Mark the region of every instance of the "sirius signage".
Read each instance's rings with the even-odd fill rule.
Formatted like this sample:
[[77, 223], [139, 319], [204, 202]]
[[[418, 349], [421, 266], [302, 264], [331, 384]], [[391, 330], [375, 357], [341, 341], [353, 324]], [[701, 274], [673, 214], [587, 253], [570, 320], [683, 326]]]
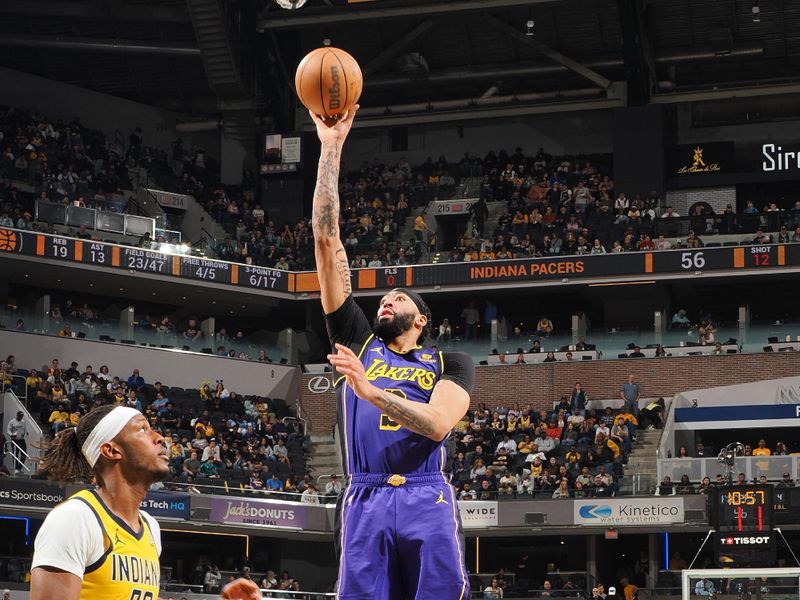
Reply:
[[648, 498], [614, 499], [597, 498], [589, 500], [577, 500], [574, 504], [574, 523], [578, 525], [597, 526], [605, 527], [680, 523], [684, 521], [683, 498], [654, 497]]
[[800, 170], [800, 150], [790, 151], [785, 150], [779, 145], [770, 143], [762, 145], [762, 172], [787, 171]]

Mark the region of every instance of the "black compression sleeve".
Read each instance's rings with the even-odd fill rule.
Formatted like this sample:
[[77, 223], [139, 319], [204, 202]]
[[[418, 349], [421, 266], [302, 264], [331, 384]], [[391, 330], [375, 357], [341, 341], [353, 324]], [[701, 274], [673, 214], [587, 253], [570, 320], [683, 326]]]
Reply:
[[332, 348], [335, 342], [349, 347], [356, 352], [360, 351], [361, 346], [373, 331], [363, 311], [356, 303], [351, 294], [337, 310], [325, 316], [327, 329]]
[[448, 352], [443, 354], [444, 370], [442, 374], [442, 379], [453, 381], [460, 386], [470, 394], [472, 394], [475, 381], [475, 367], [473, 359], [469, 354], [462, 352]]

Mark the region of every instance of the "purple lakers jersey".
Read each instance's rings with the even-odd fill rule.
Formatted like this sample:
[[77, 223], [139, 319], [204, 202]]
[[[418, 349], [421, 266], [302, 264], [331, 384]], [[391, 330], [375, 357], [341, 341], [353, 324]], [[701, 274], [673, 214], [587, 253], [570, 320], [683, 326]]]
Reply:
[[[406, 474], [440, 472], [445, 466], [444, 440], [437, 442], [409, 430], [396, 423], [369, 402], [358, 398], [342, 376], [337, 382], [338, 415], [344, 466], [347, 475], [362, 473], [385, 474]], [[419, 347], [402, 355], [389, 349], [380, 339], [370, 335], [358, 355], [365, 369], [367, 379], [376, 386], [411, 401], [428, 403], [433, 389], [441, 376], [444, 368], [442, 353]]]

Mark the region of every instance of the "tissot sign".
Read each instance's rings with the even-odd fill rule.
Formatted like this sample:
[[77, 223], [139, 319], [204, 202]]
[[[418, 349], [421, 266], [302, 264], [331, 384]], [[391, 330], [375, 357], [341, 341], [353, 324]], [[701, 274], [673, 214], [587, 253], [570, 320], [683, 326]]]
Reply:
[[682, 498], [654, 497], [650, 498], [632, 498], [628, 499], [598, 498], [587, 500], [576, 500], [574, 504], [574, 523], [578, 525], [598, 526], [635, 525], [645, 525], [679, 523], [684, 522], [684, 507]]

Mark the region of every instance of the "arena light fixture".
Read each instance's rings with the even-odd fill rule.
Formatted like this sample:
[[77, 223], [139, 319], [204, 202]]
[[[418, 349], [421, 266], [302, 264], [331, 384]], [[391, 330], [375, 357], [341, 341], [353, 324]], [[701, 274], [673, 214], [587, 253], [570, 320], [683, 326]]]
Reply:
[[275, 0], [275, 3], [282, 8], [290, 10], [298, 9], [305, 5], [307, 0]]
[[525, 35], [531, 37], [535, 35], [534, 29], [535, 25], [535, 21], [531, 18], [526, 21], [526, 26]]

